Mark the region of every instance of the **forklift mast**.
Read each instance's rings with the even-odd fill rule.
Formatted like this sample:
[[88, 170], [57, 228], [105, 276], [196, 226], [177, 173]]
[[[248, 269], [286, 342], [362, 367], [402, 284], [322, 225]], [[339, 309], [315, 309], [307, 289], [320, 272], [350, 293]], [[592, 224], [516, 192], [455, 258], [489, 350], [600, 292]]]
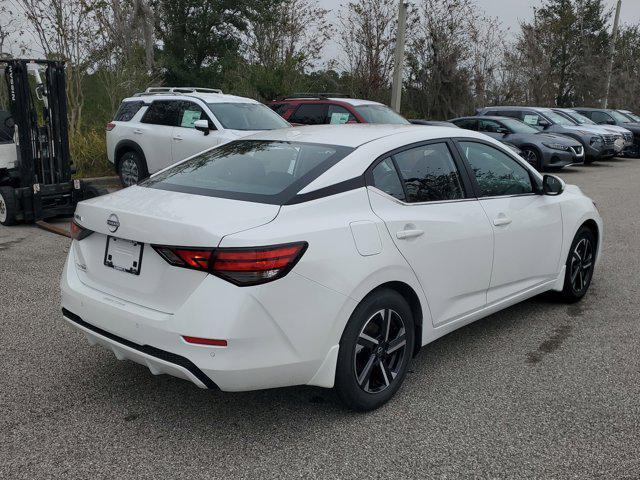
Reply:
[[[9, 95], [10, 111], [16, 125], [18, 134], [18, 158], [17, 167], [20, 187], [37, 184], [47, 185], [65, 183], [71, 181], [71, 165], [68, 141], [68, 130], [65, 85], [65, 71], [63, 62], [42, 60], [6, 60], [5, 75]], [[32, 93], [32, 88], [28, 78], [31, 69], [36, 81], [35, 91], [38, 99], [42, 101], [42, 121]], [[39, 67], [44, 67], [45, 82], [41, 81]]]
[[7, 85], [10, 115], [18, 135], [14, 135], [16, 142], [15, 166], [3, 172], [0, 178], [0, 224], [12, 225], [19, 221], [32, 222], [55, 216], [69, 216], [74, 213], [77, 202], [106, 192], [72, 178], [72, 162], [70, 158], [65, 83], [65, 63], [60, 61], [21, 59], [1, 59], [0, 64], [3, 68]]

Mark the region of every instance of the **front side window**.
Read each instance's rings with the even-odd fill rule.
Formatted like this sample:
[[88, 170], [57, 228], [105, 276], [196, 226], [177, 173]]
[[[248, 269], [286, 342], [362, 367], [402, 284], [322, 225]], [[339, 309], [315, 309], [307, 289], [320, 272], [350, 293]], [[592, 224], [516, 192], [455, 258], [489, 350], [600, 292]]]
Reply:
[[406, 202], [422, 202], [454, 200], [464, 198], [464, 192], [459, 174], [446, 143], [437, 143], [422, 146], [403, 151], [393, 156], [399, 168], [406, 193]]
[[179, 115], [179, 126], [183, 128], [195, 128], [195, 122], [198, 120], [209, 120], [207, 115], [201, 107], [195, 103], [186, 101], [182, 102], [181, 109]]
[[354, 108], [364, 119], [366, 123], [385, 124], [410, 124], [410, 122], [403, 117], [384, 105], [362, 105], [354, 107]]
[[591, 117], [593, 121], [599, 124], [608, 122], [613, 120], [607, 113], [598, 111], [593, 111]]
[[357, 119], [345, 108], [339, 105], [328, 104], [327, 118], [325, 123], [330, 124], [344, 124], [350, 122], [357, 122]]
[[479, 126], [478, 131], [483, 132], [494, 133], [498, 133], [500, 128], [502, 128], [502, 127], [498, 122], [491, 120], [480, 119], [479, 122]]
[[475, 119], [466, 118], [468, 119], [461, 119], [453, 121], [454, 124], [460, 128], [476, 131], [477, 131], [478, 127], [478, 121]]
[[176, 100], [157, 100], [152, 102], [152, 103], [142, 117], [141, 122], [151, 124], [169, 126], [177, 126], [180, 108], [180, 102]]
[[379, 163], [372, 171], [373, 177], [373, 186], [393, 197], [405, 201], [405, 196], [404, 191], [396, 169], [391, 159], [387, 158]]
[[255, 130], [270, 130], [289, 127], [289, 123], [268, 107], [262, 104], [256, 103], [244, 103], [231, 102], [227, 103], [209, 103], [208, 107], [223, 127], [227, 129], [248, 131]]
[[351, 152], [351, 148], [337, 146], [279, 141], [253, 140], [238, 140], [204, 152], [188, 160], [178, 164], [144, 181], [141, 186], [225, 198], [229, 198], [264, 203], [279, 204], [293, 197], [298, 191]]
[[515, 160], [505, 153], [491, 146], [475, 142], [460, 142], [462, 153], [470, 165], [478, 185], [481, 197], [489, 197], [533, 193], [534, 189], [528, 171]]
[[544, 113], [549, 120], [555, 124], [566, 126], [575, 126], [577, 122], [575, 122], [566, 117], [551, 110], [545, 110]]
[[327, 104], [317, 103], [308, 103], [306, 104], [301, 104], [291, 116], [289, 119], [290, 122], [306, 125], [311, 125], [324, 124], [327, 112]]

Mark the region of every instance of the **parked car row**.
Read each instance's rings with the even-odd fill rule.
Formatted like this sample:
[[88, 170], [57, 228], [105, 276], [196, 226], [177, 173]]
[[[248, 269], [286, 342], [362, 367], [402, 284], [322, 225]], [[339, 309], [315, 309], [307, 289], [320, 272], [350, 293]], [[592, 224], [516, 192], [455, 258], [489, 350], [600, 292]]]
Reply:
[[107, 125], [107, 154], [125, 186], [133, 185], [150, 175], [203, 150], [261, 131], [303, 125], [366, 123], [385, 124], [455, 125], [461, 128], [481, 132], [498, 140], [521, 155], [537, 169], [558, 168], [577, 163], [587, 163], [620, 155], [638, 156], [640, 152], [640, 119], [628, 111], [585, 108], [486, 107], [479, 110], [475, 116], [455, 118], [448, 122], [421, 120], [409, 121], [381, 103], [333, 94], [301, 94], [264, 104], [252, 99], [225, 94], [216, 89], [188, 87], [151, 87], [146, 91], [124, 99], [112, 122]]

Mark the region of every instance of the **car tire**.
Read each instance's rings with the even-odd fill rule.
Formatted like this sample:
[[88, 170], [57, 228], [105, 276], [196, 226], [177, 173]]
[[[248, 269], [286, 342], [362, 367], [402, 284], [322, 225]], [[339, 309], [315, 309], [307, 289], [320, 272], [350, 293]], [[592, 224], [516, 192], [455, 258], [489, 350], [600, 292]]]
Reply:
[[536, 148], [530, 147], [522, 147], [521, 149], [522, 153], [522, 157], [532, 166], [538, 171], [542, 171], [544, 167], [543, 163], [543, 159], [541, 154]]
[[365, 411], [376, 409], [386, 403], [399, 389], [405, 377], [414, 350], [415, 332], [413, 314], [406, 300], [398, 292], [388, 289], [383, 289], [374, 292], [365, 298], [355, 310], [345, 328], [340, 343], [336, 370], [335, 389], [339, 397], [346, 406], [354, 410]]
[[0, 224], [7, 226], [11, 226], [16, 224], [17, 219], [18, 205], [15, 196], [15, 192], [13, 188], [8, 186], [0, 187]]
[[132, 186], [149, 176], [145, 160], [136, 151], [126, 151], [121, 157], [118, 163], [118, 172], [121, 183], [124, 187]]
[[571, 245], [566, 263], [566, 269], [563, 289], [561, 293], [562, 299], [568, 303], [573, 303], [582, 299], [587, 292], [591, 283], [593, 276], [597, 251], [597, 243], [594, 233], [590, 228], [583, 226], [577, 232]]

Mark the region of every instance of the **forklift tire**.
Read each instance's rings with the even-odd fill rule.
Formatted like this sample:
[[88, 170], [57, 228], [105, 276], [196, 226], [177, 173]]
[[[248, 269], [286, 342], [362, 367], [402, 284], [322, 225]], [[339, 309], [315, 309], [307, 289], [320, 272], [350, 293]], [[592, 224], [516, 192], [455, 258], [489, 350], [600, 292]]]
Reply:
[[4, 186], [0, 188], [0, 224], [7, 226], [16, 225], [16, 217], [18, 208], [15, 196], [14, 190], [12, 187]]
[[136, 184], [147, 177], [149, 176], [145, 160], [135, 151], [128, 151], [123, 154], [118, 163], [118, 173], [120, 178], [121, 184], [125, 187], [131, 186]]

